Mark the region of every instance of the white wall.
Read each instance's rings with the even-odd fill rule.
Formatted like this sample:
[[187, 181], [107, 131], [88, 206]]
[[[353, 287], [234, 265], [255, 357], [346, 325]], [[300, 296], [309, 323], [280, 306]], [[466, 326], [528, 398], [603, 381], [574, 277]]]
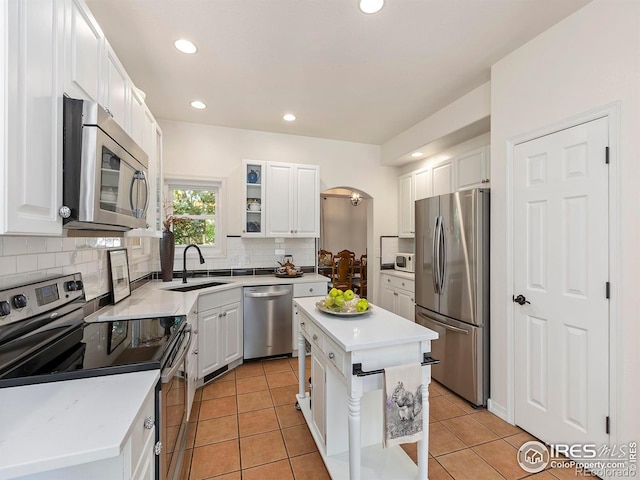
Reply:
[[157, 240], [143, 237], [138, 245], [133, 238], [84, 238], [0, 236], [0, 289], [5, 289], [58, 276], [81, 272], [83, 280], [86, 298], [89, 300], [110, 292], [111, 288], [107, 251], [116, 248], [127, 248], [130, 280], [136, 280], [158, 269]]
[[505, 281], [508, 275], [505, 254], [508, 250], [507, 213], [507, 141], [519, 135], [534, 131], [596, 108], [620, 102], [619, 139], [612, 139], [615, 167], [619, 169], [618, 202], [619, 222], [612, 228], [619, 228], [620, 243], [611, 247], [619, 261], [612, 265], [613, 276], [614, 304], [620, 329], [613, 357], [616, 368], [618, 404], [612, 405], [613, 441], [619, 443], [637, 440], [640, 432], [640, 409], [636, 406], [640, 391], [640, 358], [638, 344], [640, 333], [639, 287], [640, 283], [640, 216], [638, 188], [640, 184], [640, 120], [639, 115], [640, 3], [635, 0], [595, 0], [577, 12], [497, 63], [492, 69], [491, 114], [492, 258], [491, 281], [491, 400], [497, 408], [512, 411], [509, 395], [509, 370], [506, 341], [507, 318], [513, 307], [510, 287]]
[[[164, 177], [179, 177], [183, 175], [227, 178], [227, 234], [238, 236], [241, 232], [241, 195], [242, 189], [241, 160], [247, 159], [321, 165], [320, 191], [346, 186], [365, 192], [372, 199], [368, 201], [367, 248], [371, 255], [379, 255], [379, 236], [384, 235], [397, 235], [397, 172], [395, 168], [380, 166], [380, 146], [299, 136], [212, 126], [159, 119], [163, 133]], [[377, 257], [371, 264], [370, 291], [375, 292], [379, 263]]]

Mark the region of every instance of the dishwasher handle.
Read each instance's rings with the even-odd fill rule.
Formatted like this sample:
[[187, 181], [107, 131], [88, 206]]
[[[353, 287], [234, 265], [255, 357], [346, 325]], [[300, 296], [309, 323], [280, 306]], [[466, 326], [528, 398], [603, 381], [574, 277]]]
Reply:
[[286, 289], [288, 290], [284, 290], [272, 292], [245, 292], [245, 297], [250, 298], [274, 298], [284, 296], [290, 294], [290, 290]]

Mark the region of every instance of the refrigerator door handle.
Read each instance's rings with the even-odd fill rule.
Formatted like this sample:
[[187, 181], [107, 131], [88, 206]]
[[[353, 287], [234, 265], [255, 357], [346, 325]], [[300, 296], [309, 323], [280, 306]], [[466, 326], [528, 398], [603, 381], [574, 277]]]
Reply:
[[439, 283], [440, 285], [439, 276], [439, 233], [440, 217], [436, 215], [435, 221], [433, 237], [432, 254], [432, 275], [434, 291], [437, 294], [439, 294]]
[[444, 287], [446, 271], [446, 244], [444, 224], [444, 218], [440, 216], [440, 224], [439, 241], [440, 245], [439, 250], [439, 257], [438, 261], [439, 267], [439, 292], [441, 295], [444, 291]]
[[[441, 322], [437, 322], [438, 326], [439, 326], [448, 330], [467, 335], [469, 335], [469, 333], [467, 330], [449, 325]], [[418, 314], [419, 315], [432, 321], [434, 321], [433, 319], [421, 312], [417, 312]]]

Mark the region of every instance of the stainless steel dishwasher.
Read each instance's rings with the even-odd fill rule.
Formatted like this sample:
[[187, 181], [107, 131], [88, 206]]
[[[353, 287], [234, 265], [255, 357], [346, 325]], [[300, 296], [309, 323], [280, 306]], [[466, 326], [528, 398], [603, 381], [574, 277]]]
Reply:
[[244, 358], [249, 359], [287, 354], [292, 354], [292, 306], [293, 290], [292, 285], [268, 285], [270, 286], [244, 287], [244, 319], [243, 323], [244, 339]]

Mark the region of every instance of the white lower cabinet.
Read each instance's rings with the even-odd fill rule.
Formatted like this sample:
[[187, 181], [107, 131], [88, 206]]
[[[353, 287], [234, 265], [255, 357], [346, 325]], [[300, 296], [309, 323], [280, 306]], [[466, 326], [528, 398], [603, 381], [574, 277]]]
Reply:
[[198, 372], [198, 356], [199, 352], [198, 347], [198, 338], [199, 334], [198, 325], [198, 318], [195, 308], [187, 316], [187, 320], [192, 329], [191, 331], [192, 339], [190, 349], [186, 357], [186, 387], [188, 390], [188, 397], [187, 420], [190, 420], [190, 415], [194, 399], [197, 386]]
[[203, 378], [230, 363], [241, 358], [243, 353], [242, 288], [235, 288], [230, 290], [201, 295], [198, 300], [198, 378]]
[[132, 424], [129, 434], [121, 443], [122, 447], [119, 456], [49, 471], [34, 475], [20, 478], [35, 480], [152, 480], [156, 478], [156, 456], [155, 451], [156, 437], [155, 412], [155, 384], [147, 394], [142, 407]]
[[380, 288], [380, 306], [409, 320], [415, 321], [415, 282], [412, 280], [385, 274], [380, 274], [381, 281]]
[[293, 284], [293, 296], [294, 300], [293, 309], [293, 315], [292, 350], [294, 357], [298, 355], [298, 336], [299, 332], [298, 309], [294, 299], [299, 298], [326, 295], [327, 291], [328, 281], [324, 282], [302, 283]]
[[326, 443], [326, 406], [325, 402], [326, 388], [326, 372], [321, 353], [314, 347], [312, 347], [311, 368], [311, 378], [312, 388], [310, 392], [311, 400], [311, 408], [312, 420], [323, 443]]

